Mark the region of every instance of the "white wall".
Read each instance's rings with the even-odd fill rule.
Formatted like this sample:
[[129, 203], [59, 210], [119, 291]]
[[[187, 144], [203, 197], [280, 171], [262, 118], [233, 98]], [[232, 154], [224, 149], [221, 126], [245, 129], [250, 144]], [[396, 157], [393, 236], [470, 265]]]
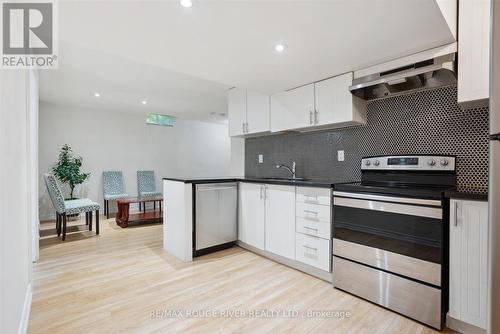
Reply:
[[243, 177], [245, 174], [245, 138], [240, 138], [232, 137], [231, 140], [231, 176], [239, 177]]
[[54, 213], [43, 180], [43, 173], [50, 172], [52, 166], [57, 161], [58, 153], [62, 145], [66, 143], [70, 145], [76, 154], [83, 157], [83, 171], [91, 172], [91, 178], [75, 190], [77, 197], [88, 197], [102, 204], [102, 171], [107, 170], [123, 170], [126, 191], [130, 195], [137, 194], [136, 174], [137, 170], [154, 170], [157, 178], [157, 189], [161, 190], [161, 178], [171, 176], [230, 176], [231, 162], [231, 145], [227, 125], [179, 120], [173, 128], [169, 127], [145, 125], [145, 115], [83, 109], [78, 109], [40, 102], [39, 131], [40, 150], [39, 154], [40, 178], [39, 184], [41, 197], [40, 216], [44, 220]]
[[30, 157], [29, 134], [30, 116], [29, 109], [30, 97], [28, 93], [30, 76], [29, 72], [20, 70], [2, 70], [0, 76], [0, 220], [0, 333], [25, 333], [31, 300], [31, 282], [32, 276], [31, 249], [30, 199], [29, 182], [30, 170]]

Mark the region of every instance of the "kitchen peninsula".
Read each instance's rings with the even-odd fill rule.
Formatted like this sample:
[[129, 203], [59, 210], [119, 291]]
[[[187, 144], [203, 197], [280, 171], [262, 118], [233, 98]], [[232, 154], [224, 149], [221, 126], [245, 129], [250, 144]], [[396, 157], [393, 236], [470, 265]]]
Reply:
[[248, 178], [242, 177], [230, 178], [164, 178], [163, 183], [165, 203], [163, 231], [164, 231], [164, 250], [184, 261], [192, 261], [195, 256], [229, 247], [235, 244], [259, 254], [331, 282], [331, 188], [338, 183], [344, 183], [353, 180], [312, 179]]

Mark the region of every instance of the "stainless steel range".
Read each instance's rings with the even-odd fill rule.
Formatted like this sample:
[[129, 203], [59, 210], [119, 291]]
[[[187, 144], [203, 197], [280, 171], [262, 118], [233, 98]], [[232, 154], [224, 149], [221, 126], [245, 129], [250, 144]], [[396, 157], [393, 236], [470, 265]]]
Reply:
[[442, 329], [448, 305], [448, 213], [449, 202], [444, 196], [444, 192], [456, 185], [455, 157], [449, 156], [387, 156], [371, 157], [362, 159], [362, 179], [360, 183], [341, 184], [335, 186], [333, 197], [334, 204], [333, 211], [333, 264], [334, 286], [438, 329]]

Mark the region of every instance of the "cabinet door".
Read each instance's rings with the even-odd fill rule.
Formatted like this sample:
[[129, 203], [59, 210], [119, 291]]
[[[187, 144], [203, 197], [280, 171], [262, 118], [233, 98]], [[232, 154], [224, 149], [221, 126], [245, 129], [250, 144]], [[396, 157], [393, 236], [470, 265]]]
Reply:
[[244, 135], [245, 131], [246, 121], [247, 117], [246, 96], [246, 90], [239, 88], [234, 88], [228, 91], [228, 108], [229, 130], [229, 136], [239, 136]]
[[314, 101], [314, 83], [288, 91], [271, 95], [271, 130], [272, 132], [303, 128], [313, 125]]
[[266, 95], [257, 92], [247, 91], [247, 124], [248, 124], [246, 133], [248, 134], [259, 133], [263, 132], [270, 131], [270, 97]]
[[291, 186], [267, 185], [266, 194], [266, 208], [265, 249], [270, 252], [291, 259], [295, 259], [295, 187]]
[[345, 74], [315, 83], [315, 125], [340, 125], [361, 124], [365, 123], [365, 102], [354, 96], [350, 92], [348, 88], [352, 83], [353, 73], [351, 72]]
[[487, 293], [488, 279], [487, 275], [488, 249], [488, 202], [451, 200], [450, 227], [450, 298], [449, 313], [451, 317], [482, 328], [486, 328], [487, 314]]
[[459, 0], [459, 7], [458, 66], [458, 103], [489, 98], [489, 78], [490, 26], [490, 0]]
[[262, 250], [264, 249], [265, 212], [264, 191], [264, 184], [244, 183], [239, 183], [239, 200], [238, 239], [245, 243]]

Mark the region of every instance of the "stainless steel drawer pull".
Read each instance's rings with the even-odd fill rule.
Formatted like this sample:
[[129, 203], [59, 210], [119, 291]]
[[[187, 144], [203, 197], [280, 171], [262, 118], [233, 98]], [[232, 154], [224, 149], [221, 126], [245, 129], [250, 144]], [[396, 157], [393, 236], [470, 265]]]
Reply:
[[316, 252], [317, 252], [317, 248], [312, 247], [304, 245], [302, 246], [308, 250], [312, 250]]
[[318, 202], [318, 196], [308, 196], [306, 195], [305, 197], [306, 201], [311, 202]]
[[317, 232], [318, 232], [318, 229], [317, 228], [307, 227], [309, 226], [304, 226], [304, 228], [309, 230], [313, 230]]
[[236, 187], [215, 187], [213, 188], [198, 188], [198, 191], [212, 191], [221, 190], [236, 189]]
[[304, 213], [315, 214], [313, 215], [318, 215], [318, 212], [310, 210], [304, 210]]

